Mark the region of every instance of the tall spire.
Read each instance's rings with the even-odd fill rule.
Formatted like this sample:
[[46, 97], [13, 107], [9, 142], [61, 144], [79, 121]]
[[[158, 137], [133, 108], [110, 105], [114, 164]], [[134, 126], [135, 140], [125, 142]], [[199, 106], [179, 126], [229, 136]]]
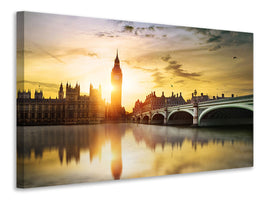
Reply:
[[117, 50], [117, 55], [116, 53], [115, 63], [119, 63], [120, 62], [118, 56], [118, 48]]

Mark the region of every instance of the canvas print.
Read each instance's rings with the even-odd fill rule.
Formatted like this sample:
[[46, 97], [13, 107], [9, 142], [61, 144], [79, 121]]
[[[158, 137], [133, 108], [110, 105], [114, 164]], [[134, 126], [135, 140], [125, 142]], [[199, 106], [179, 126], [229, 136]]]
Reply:
[[252, 33], [137, 22], [28, 12], [17, 12], [17, 87], [16, 92], [17, 120], [17, 187], [22, 188], [137, 178], [247, 167], [253, 167], [253, 37]]

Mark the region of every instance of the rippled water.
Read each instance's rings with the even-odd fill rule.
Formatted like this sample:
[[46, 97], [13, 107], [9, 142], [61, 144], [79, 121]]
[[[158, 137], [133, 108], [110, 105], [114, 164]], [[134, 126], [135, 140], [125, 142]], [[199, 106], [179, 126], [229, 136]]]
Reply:
[[154, 176], [195, 172], [202, 171], [223, 169], [245, 167], [253, 166], [253, 127], [232, 127], [202, 128], [180, 127], [160, 126], [152, 125], [130, 124], [110, 124], [67, 126], [47, 126], [25, 127], [18, 127], [17, 144], [17, 172], [18, 186], [23, 187], [30, 187], [54, 185], [74, 183], [99, 181]]

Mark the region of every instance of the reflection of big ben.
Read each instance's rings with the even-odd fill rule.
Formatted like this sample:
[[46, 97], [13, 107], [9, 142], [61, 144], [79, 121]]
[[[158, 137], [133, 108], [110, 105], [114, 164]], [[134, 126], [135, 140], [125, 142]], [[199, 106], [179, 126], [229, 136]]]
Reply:
[[120, 117], [121, 105], [122, 87], [122, 72], [120, 66], [120, 62], [118, 56], [118, 50], [117, 53], [114, 63], [114, 66], [111, 73], [111, 83], [113, 87], [113, 89], [111, 93], [111, 105], [113, 112], [113, 116], [114, 118], [118, 118]]
[[122, 173], [122, 157], [121, 140], [121, 133], [119, 132], [112, 132], [111, 135], [111, 139], [110, 137], [111, 143], [111, 150], [112, 154], [111, 167], [111, 171], [114, 178], [116, 180], [120, 179], [120, 177]]

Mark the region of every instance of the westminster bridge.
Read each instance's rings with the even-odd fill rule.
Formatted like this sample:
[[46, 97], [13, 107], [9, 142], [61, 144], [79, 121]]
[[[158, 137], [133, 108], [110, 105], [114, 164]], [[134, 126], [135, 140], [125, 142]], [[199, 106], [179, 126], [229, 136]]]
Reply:
[[253, 95], [246, 95], [248, 96], [243, 96], [221, 99], [188, 104], [165, 107], [153, 110], [142, 111], [135, 113], [131, 113], [131, 119], [133, 122], [147, 124], [177, 125], [209, 126], [232, 125], [236, 125], [253, 124]]

